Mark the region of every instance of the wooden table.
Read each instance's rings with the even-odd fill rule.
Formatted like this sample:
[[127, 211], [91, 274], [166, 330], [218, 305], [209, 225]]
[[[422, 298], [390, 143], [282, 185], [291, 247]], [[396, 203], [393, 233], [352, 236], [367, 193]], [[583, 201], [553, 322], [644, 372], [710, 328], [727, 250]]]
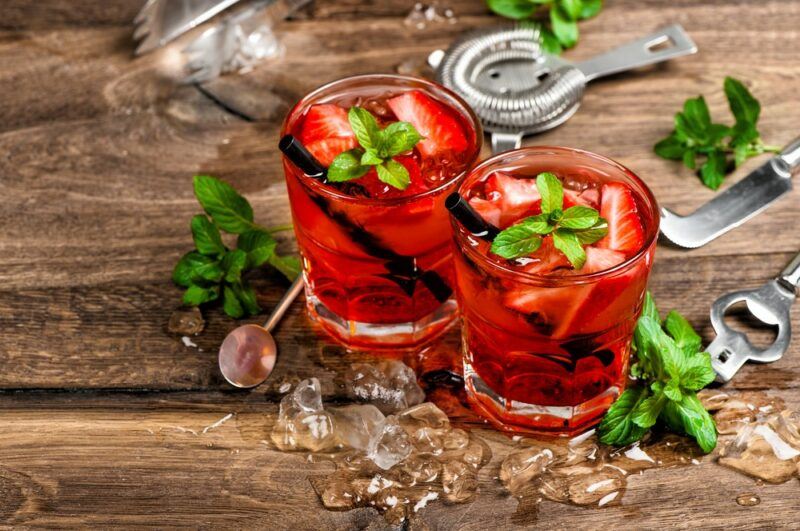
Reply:
[[[0, 524], [51, 527], [138, 525], [294, 529], [382, 528], [384, 520], [372, 509], [326, 512], [306, 478], [330, 470], [329, 465], [307, 463], [304, 455], [275, 452], [264, 444], [283, 383], [318, 375], [328, 401], [344, 400], [337, 377], [357, 357], [322, 339], [296, 304], [277, 332], [282, 355], [271, 380], [252, 392], [234, 392], [218, 375], [215, 351], [224, 335], [237, 324], [216, 309], [204, 313], [209, 324], [192, 349], [166, 330], [167, 321], [181, 294], [169, 279], [173, 264], [191, 245], [188, 221], [198, 210], [190, 185], [194, 173], [214, 174], [246, 193], [263, 224], [282, 224], [290, 219], [276, 145], [279, 123], [290, 106], [311, 87], [351, 73], [417, 71], [427, 54], [468, 28], [496, 22], [479, 0], [451, 0], [458, 22], [415, 30], [402, 23], [414, 0], [321, 1], [282, 28], [285, 56], [246, 75], [231, 75], [201, 86], [177, 84], [175, 56], [164, 52], [133, 59], [130, 24], [142, 0], [4, 1], [0, 9], [0, 452]], [[671, 117], [687, 97], [705, 93], [716, 118], [729, 120], [721, 86], [725, 74], [745, 80], [763, 104], [761, 127], [768, 144], [784, 144], [800, 132], [800, 25], [800, 3], [795, 0], [610, 0], [598, 18], [581, 24], [581, 42], [568, 57], [583, 58], [672, 22], [681, 22], [699, 45], [699, 55], [592, 84], [579, 111], [566, 125], [527, 142], [574, 146], [605, 154], [634, 169], [651, 186], [662, 205], [687, 212], [713, 196], [688, 170], [653, 156], [652, 145], [671, 129]], [[762, 487], [706, 458], [700, 466], [654, 471], [632, 479], [621, 505], [596, 511], [544, 502], [538, 521], [542, 527], [796, 527], [800, 503], [800, 482]], [[752, 222], [692, 253], [660, 246], [651, 285], [661, 307], [681, 309], [709, 340], [708, 306], [720, 293], [760, 283], [775, 274], [800, 248], [797, 193], [792, 193]], [[432, 529], [509, 529], [516, 503], [496, 481], [498, 458], [482, 471], [479, 498], [467, 505], [431, 504], [420, 513]], [[800, 407], [800, 348], [796, 343], [782, 361], [743, 369], [729, 388], [767, 390]], [[267, 274], [257, 283], [261, 305], [271, 308], [288, 283]], [[758, 507], [739, 507], [734, 500], [742, 492], [757, 492], [763, 501]], [[500, 449], [504, 437], [482, 429], [477, 431]], [[214, 429], [202, 430], [231, 413], [236, 415]]]

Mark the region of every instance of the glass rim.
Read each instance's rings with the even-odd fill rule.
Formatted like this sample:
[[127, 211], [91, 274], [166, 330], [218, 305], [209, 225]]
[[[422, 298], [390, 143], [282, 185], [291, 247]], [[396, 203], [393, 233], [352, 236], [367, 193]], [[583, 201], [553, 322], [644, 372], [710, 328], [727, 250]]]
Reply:
[[[438, 91], [455, 102], [460, 108], [455, 109], [471, 122], [475, 136], [475, 143], [473, 156], [468, 160], [464, 170], [452, 178], [429, 190], [406, 196], [387, 198], [367, 198], [348, 195], [326, 186], [318, 181], [308, 177], [302, 170], [296, 168], [306, 179], [298, 179], [302, 185], [311, 188], [316, 192], [342, 202], [365, 204], [380, 206], [391, 205], [400, 205], [439, 194], [456, 183], [470, 173], [475, 163], [479, 158], [482, 148], [484, 135], [480, 121], [470, 106], [455, 92], [435, 82], [420, 77], [397, 74], [379, 74], [361, 74], [340, 78], [321, 85], [307, 94], [297, 102], [287, 114], [281, 127], [280, 138], [288, 132], [289, 125], [295, 121], [299, 111], [325, 92], [340, 85], [353, 82], [373, 80], [402, 81], [420, 84], [433, 91]], [[295, 167], [285, 156], [281, 154], [284, 163], [288, 163]], [[452, 106], [453, 102], [446, 102]]]
[[451, 224], [459, 252], [468, 254], [479, 267], [490, 271], [494, 270], [515, 280], [539, 286], [554, 286], [590, 283], [631, 269], [648, 254], [658, 238], [660, 219], [660, 211], [654, 194], [644, 181], [630, 169], [614, 160], [587, 150], [558, 146], [541, 145], [543, 146], [528, 146], [496, 154], [474, 167], [458, 187], [458, 193], [463, 195], [471, 177], [485, 171], [499, 161], [511, 155], [553, 154], [568, 155], [580, 154], [595, 159], [620, 171], [637, 185], [647, 208], [651, 211], [652, 221], [642, 245], [638, 251], [624, 261], [610, 268], [592, 273], [569, 275], [538, 274], [521, 271], [492, 260], [488, 256], [473, 249], [465, 240], [469, 237], [474, 237], [451, 215]]

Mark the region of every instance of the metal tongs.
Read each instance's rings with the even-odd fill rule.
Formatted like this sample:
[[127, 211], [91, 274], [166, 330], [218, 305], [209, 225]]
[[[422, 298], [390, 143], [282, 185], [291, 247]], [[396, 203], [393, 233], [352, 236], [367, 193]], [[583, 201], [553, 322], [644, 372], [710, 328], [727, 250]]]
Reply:
[[[766, 363], [773, 362], [781, 358], [789, 347], [791, 336], [790, 309], [796, 297], [796, 289], [800, 282], [800, 254], [798, 254], [775, 279], [769, 281], [758, 289], [737, 291], [725, 295], [717, 299], [711, 309], [711, 321], [717, 337], [707, 348], [712, 360], [712, 365], [717, 375], [717, 382], [727, 383], [747, 361]], [[725, 313], [730, 307], [739, 302], [745, 302], [750, 313], [761, 322], [778, 328], [777, 338], [769, 347], [761, 349], [753, 345], [744, 333], [732, 329], [724, 321]]]

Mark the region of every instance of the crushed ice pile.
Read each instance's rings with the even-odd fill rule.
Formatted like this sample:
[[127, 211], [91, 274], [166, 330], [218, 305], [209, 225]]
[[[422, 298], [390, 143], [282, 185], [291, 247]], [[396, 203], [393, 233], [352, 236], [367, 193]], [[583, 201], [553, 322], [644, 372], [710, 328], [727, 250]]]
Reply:
[[[322, 401], [319, 381], [314, 377], [301, 382], [281, 401], [279, 415], [271, 434], [272, 442], [282, 451], [307, 450], [331, 459], [337, 464], [337, 471], [320, 478], [312, 478], [312, 483], [326, 508], [340, 510], [368, 506], [384, 510], [388, 521], [398, 523], [406, 520], [432, 500], [440, 498], [455, 503], [468, 501], [476, 495], [478, 486], [477, 473], [491, 459], [491, 452], [485, 443], [461, 429], [452, 427], [446, 414], [431, 402], [419, 403], [385, 416], [374, 404], [359, 404], [340, 407], [325, 406]], [[405, 380], [406, 371], [394, 365], [388, 373], [372, 370], [361, 363], [355, 373], [369, 375], [370, 389], [381, 389], [373, 396], [372, 392], [365, 398], [375, 398], [384, 408], [421, 401], [424, 397], [413, 378], [414, 386]], [[393, 375], [410, 394], [403, 397], [394, 394], [388, 401], [377, 373]]]
[[358, 363], [351, 365], [345, 376], [345, 383], [348, 395], [356, 401], [372, 403], [385, 414], [394, 413], [423, 402], [425, 398], [425, 393], [419, 385], [414, 371], [402, 362], [397, 360], [382, 360], [374, 364], [364, 363]]

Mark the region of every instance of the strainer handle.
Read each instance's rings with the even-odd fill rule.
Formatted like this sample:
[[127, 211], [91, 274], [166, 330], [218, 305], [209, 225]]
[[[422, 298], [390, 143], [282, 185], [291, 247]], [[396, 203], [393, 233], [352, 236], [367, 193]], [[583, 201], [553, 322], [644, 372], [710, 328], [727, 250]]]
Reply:
[[601, 77], [691, 54], [697, 53], [697, 47], [680, 24], [674, 24], [645, 37], [636, 40], [580, 63], [576, 65], [584, 74], [588, 81]]
[[491, 136], [492, 153], [496, 154], [507, 151], [520, 148], [523, 136], [523, 133], [493, 132]]

